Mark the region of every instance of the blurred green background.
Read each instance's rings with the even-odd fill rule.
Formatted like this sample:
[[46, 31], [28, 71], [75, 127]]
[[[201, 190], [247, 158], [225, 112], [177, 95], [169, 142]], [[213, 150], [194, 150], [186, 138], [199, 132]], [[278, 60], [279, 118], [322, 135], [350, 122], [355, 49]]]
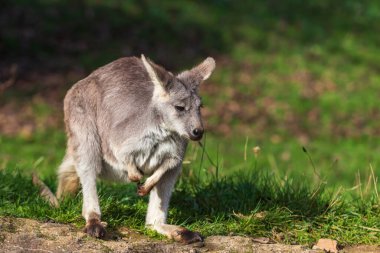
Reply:
[[[207, 1], [126, 1], [74, 0], [70, 1], [48, 0], [2, 0], [0, 11], [0, 168], [27, 170], [38, 169], [43, 178], [53, 176], [64, 154], [65, 142], [62, 109], [63, 97], [72, 84], [84, 77], [96, 68], [120, 57], [144, 54], [173, 72], [178, 72], [199, 62], [207, 56], [215, 57], [217, 64], [216, 71], [201, 89], [205, 107], [202, 111], [207, 130], [205, 145], [210, 158], [218, 163], [218, 174], [228, 175], [255, 163], [258, 167], [272, 171], [282, 177], [308, 178], [313, 181], [323, 180], [331, 188], [342, 186], [349, 189], [361, 182], [367, 183], [371, 165], [377, 175], [380, 171], [380, 102], [380, 2], [367, 0], [313, 1], [290, 0], [246, 1], [219, 0]], [[185, 166], [188, 173], [217, 173], [208, 159], [201, 163], [202, 152], [195, 144], [189, 148]], [[253, 152], [254, 146], [259, 146], [261, 151], [256, 158]]]

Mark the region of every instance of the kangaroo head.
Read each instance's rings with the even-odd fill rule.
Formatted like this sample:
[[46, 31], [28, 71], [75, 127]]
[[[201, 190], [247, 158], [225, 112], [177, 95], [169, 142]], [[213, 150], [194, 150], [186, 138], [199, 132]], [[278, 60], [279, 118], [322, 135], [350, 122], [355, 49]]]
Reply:
[[215, 63], [214, 59], [210, 57], [206, 59], [201, 63], [190, 70], [187, 70], [177, 75], [173, 75], [172, 73], [167, 71], [162, 67], [157, 65], [142, 55], [141, 59], [148, 74], [154, 86], [154, 90], [152, 100], [152, 104], [157, 113], [160, 117], [165, 128], [171, 131], [177, 132], [181, 136], [195, 141], [201, 139], [204, 131], [200, 112], [201, 100], [198, 94], [198, 87], [203, 81], [209, 78], [215, 67]]

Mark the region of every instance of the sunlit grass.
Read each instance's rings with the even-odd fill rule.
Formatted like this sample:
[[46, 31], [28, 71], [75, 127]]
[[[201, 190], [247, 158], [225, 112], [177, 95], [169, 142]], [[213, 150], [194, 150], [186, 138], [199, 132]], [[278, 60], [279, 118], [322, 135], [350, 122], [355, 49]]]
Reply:
[[[228, 177], [220, 176], [216, 178], [215, 173], [201, 174], [201, 178], [195, 176], [188, 176], [189, 171], [185, 171], [178, 184], [174, 193], [169, 214], [169, 222], [176, 224], [180, 224], [201, 232], [206, 236], [219, 234], [224, 235], [230, 234], [269, 237], [279, 242], [305, 244], [314, 242], [319, 238], [325, 237], [337, 239], [342, 245], [362, 243], [379, 243], [379, 227], [380, 215], [378, 194], [375, 185], [377, 177], [370, 179], [368, 185], [364, 184], [361, 191], [365, 188], [365, 194], [353, 194], [349, 191], [341, 188], [332, 190], [323, 182], [313, 182], [293, 177], [281, 177], [272, 171], [261, 168], [248, 168]], [[73, 223], [80, 227], [85, 224], [81, 216], [81, 193], [73, 198], [68, 198], [56, 209], [52, 208], [43, 200], [39, 197], [37, 189], [32, 185], [30, 174], [7, 170], [2, 170], [0, 176], [0, 216], [28, 217], [44, 221], [51, 220], [63, 223]], [[103, 218], [109, 225], [108, 229], [113, 230], [125, 226], [150, 234], [144, 227], [144, 221], [147, 205], [147, 198], [137, 197], [135, 185], [100, 183], [98, 188]], [[55, 177], [49, 177], [44, 180], [53, 190], [55, 186]]]
[[[356, 174], [355, 182], [349, 187], [342, 186], [339, 179], [329, 180], [319, 175], [318, 160], [312, 162], [308, 159], [315, 159], [309, 151], [300, 149], [306, 167], [310, 170], [308, 175], [296, 171], [288, 172], [281, 170], [281, 163], [273, 164], [263, 162], [266, 153], [262, 149], [254, 154], [246, 144], [241, 155], [236, 161], [240, 160], [240, 165], [231, 171], [226, 167], [222, 167], [222, 159], [227, 159], [227, 155], [217, 155], [218, 150], [208, 147], [206, 136], [206, 149], [194, 146], [190, 147], [182, 175], [173, 195], [169, 216], [169, 222], [183, 225], [200, 232], [207, 236], [217, 234], [226, 235], [230, 234], [269, 237], [278, 242], [309, 244], [323, 237], [337, 239], [342, 245], [364, 243], [379, 243], [380, 227], [380, 215], [377, 177], [372, 167], [368, 169], [368, 176]], [[38, 196], [38, 191], [31, 183], [30, 169], [10, 167], [11, 161], [0, 172], [0, 216], [27, 217], [45, 221], [52, 220], [58, 222], [75, 224], [80, 228], [84, 223], [81, 213], [81, 193], [62, 202], [59, 208], [54, 209]], [[114, 230], [126, 226], [150, 235], [155, 235], [143, 228], [148, 198], [137, 197], [135, 184], [115, 184], [100, 182], [98, 188], [103, 218], [109, 225], [107, 229]], [[24, 157], [36, 171], [40, 167], [45, 168], [38, 172], [53, 191], [56, 187], [53, 164], [59, 163], [60, 157], [48, 164], [42, 158], [33, 159], [33, 153], [25, 157], [25, 152]], [[64, 140], [61, 146], [57, 146], [56, 154], [61, 154], [64, 147]], [[41, 155], [48, 150], [40, 149]], [[34, 145], [39, 145], [37, 139]]]

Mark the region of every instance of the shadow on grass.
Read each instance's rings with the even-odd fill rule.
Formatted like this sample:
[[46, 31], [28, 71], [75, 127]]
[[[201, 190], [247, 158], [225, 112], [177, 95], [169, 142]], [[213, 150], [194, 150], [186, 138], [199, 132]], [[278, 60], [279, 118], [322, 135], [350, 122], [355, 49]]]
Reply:
[[239, 214], [248, 215], [263, 211], [267, 211], [284, 208], [293, 214], [305, 218], [311, 218], [319, 215], [325, 212], [329, 211], [332, 196], [326, 192], [322, 185], [318, 185], [314, 186], [306, 182], [294, 180], [281, 180], [275, 176], [267, 172], [253, 171], [254, 172], [237, 174], [231, 177], [226, 177], [218, 180], [214, 179], [198, 184], [190, 179], [183, 179], [178, 189], [174, 194], [172, 203], [174, 207], [181, 206], [183, 212], [185, 217], [194, 215], [217, 216], [229, 216], [235, 213]]
[[243, 41], [263, 50], [276, 48], [281, 40], [289, 40], [299, 45], [325, 42], [327, 38], [331, 42], [347, 33], [365, 34], [376, 40], [376, 29], [378, 32], [379, 3], [372, 1], [324, 1], [312, 2], [295, 0], [279, 1], [183, 1], [151, 1], [147, 0], [121, 1], [116, 0], [104, 1], [43, 1], [5, 0], [0, 11], [0, 35], [3, 39], [0, 48], [3, 64], [18, 62], [30, 68], [70, 67], [73, 62], [79, 63], [91, 69], [123, 55], [137, 55], [145, 53], [169, 68], [189, 66], [199, 57], [209, 54], [224, 54], [229, 52], [235, 44]]
[[[106, 2], [78, 1], [32, 1], [5, 1], [0, 13], [4, 19], [0, 24], [1, 36], [5, 40], [0, 46], [0, 54], [9, 61], [33, 61], [41, 63], [43, 67], [53, 67], [60, 68], [69, 67], [73, 61], [91, 70], [92, 69], [124, 55], [138, 55], [145, 53], [168, 67], [172, 67], [176, 61], [181, 67], [187, 61], [193, 61], [204, 54], [221, 52], [227, 48], [226, 41], [223, 37], [223, 31], [215, 25], [213, 18], [206, 20], [209, 7], [201, 2], [197, 4], [187, 2], [177, 3], [172, 2], [134, 1], [123, 2], [110, 0]], [[195, 12], [199, 12], [200, 18], [194, 17]]]

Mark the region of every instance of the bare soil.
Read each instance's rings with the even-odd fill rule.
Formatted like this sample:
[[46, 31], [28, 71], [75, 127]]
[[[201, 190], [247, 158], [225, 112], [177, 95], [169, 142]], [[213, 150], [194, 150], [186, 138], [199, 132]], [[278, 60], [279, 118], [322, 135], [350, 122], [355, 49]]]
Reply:
[[[297, 253], [304, 252], [313, 253], [324, 251], [312, 250], [305, 246], [297, 245], [267, 244], [257, 243], [254, 238], [235, 236], [211, 236], [206, 238], [204, 245], [185, 245], [165, 240], [160, 240], [152, 239], [123, 227], [116, 232], [110, 232], [105, 240], [100, 240], [89, 237], [78, 229], [71, 225], [53, 223], [49, 222], [41, 222], [29, 219], [2, 217], [0, 220], [0, 252], [168, 252], [179, 253], [190, 252], [194, 253], [199, 252], [260, 252], [264, 253], [275, 252], [292, 252]], [[357, 252], [363, 253], [376, 252], [380, 252], [380, 248], [375, 246], [361, 246], [343, 249], [341, 252], [348, 252], [352, 253]]]

